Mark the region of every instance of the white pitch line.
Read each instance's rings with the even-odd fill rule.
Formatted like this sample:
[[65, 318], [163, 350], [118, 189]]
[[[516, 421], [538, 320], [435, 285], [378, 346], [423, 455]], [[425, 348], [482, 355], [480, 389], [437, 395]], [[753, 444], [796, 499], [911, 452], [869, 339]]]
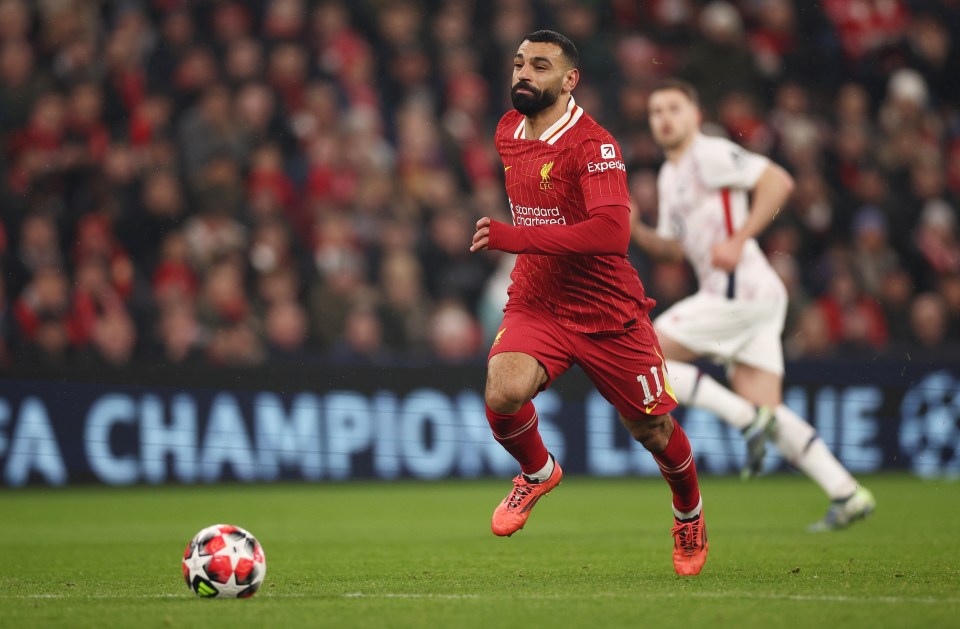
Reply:
[[[775, 601], [817, 602], [911, 604], [934, 605], [960, 605], [960, 598], [945, 598], [923, 597], [822, 595], [760, 593], [748, 592], [663, 592], [646, 594], [650, 598], [699, 598], [703, 599], [732, 598]], [[456, 600], [483, 600], [516, 598], [511, 594], [497, 595], [426, 593], [377, 593], [350, 592], [337, 595], [281, 594], [261, 593], [257, 598], [276, 599], [340, 598], [347, 599]], [[90, 595], [45, 593], [41, 594], [16, 595], [0, 594], [0, 600], [57, 600], [74, 599], [105, 600], [190, 598], [190, 593], [179, 594], [168, 593], [146, 594], [94, 594]], [[602, 592], [593, 594], [559, 593], [540, 594], [536, 598], [547, 599], [608, 599], [628, 595], [609, 592]]]

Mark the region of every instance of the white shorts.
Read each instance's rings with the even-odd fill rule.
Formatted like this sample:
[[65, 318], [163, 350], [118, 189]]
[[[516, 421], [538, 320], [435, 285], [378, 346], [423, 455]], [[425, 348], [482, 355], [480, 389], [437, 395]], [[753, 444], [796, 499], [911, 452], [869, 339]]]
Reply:
[[743, 301], [699, 292], [676, 303], [656, 318], [654, 326], [659, 336], [671, 339], [698, 354], [730, 367], [737, 363], [742, 363], [779, 375], [784, 373], [782, 334], [787, 308], [787, 300]]

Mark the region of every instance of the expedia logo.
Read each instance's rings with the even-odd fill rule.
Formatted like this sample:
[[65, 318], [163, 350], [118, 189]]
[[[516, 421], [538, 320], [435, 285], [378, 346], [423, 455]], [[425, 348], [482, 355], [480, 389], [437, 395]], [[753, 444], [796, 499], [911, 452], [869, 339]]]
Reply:
[[601, 162], [592, 162], [588, 163], [588, 172], [592, 173], [597, 172], [603, 172], [615, 169], [623, 171], [626, 171], [625, 165], [622, 160], [617, 159]]
[[613, 144], [600, 144], [600, 158], [606, 160], [615, 159], [616, 155], [615, 148]]
[[543, 165], [540, 170], [540, 174], [541, 178], [540, 187], [541, 190], [553, 190], [553, 185], [550, 177], [550, 173], [554, 165], [553, 160]]

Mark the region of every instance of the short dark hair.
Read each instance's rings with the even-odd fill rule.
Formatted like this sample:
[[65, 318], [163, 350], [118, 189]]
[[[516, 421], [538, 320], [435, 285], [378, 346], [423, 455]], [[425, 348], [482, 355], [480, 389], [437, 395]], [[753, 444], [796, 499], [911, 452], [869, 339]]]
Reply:
[[555, 31], [543, 29], [533, 32], [524, 37], [524, 41], [529, 41], [535, 43], [551, 43], [557, 45], [561, 50], [563, 55], [572, 68], [577, 68], [579, 64], [579, 54], [577, 48], [569, 38], [562, 34]]
[[697, 89], [690, 83], [684, 80], [675, 78], [669, 78], [661, 81], [655, 85], [650, 94], [662, 91], [672, 90], [676, 90], [682, 93], [695, 105], [699, 107], [700, 104]]

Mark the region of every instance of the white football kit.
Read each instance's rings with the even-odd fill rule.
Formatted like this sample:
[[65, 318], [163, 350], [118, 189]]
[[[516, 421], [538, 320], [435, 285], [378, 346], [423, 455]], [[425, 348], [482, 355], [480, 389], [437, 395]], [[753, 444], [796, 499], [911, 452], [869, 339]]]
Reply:
[[680, 301], [661, 314], [653, 324], [659, 333], [671, 338], [691, 350], [725, 364], [743, 363], [783, 375], [782, 333], [787, 307], [787, 291], [755, 240], [745, 242], [740, 260], [732, 274], [711, 266], [711, 250], [715, 244], [726, 240], [743, 225], [749, 213], [748, 193], [770, 162], [766, 157], [748, 151], [726, 139], [698, 134], [689, 148], [677, 163], [665, 162], [658, 176], [659, 212], [657, 234], [664, 238], [679, 240], [686, 256], [697, 276], [699, 287], [695, 294]]

